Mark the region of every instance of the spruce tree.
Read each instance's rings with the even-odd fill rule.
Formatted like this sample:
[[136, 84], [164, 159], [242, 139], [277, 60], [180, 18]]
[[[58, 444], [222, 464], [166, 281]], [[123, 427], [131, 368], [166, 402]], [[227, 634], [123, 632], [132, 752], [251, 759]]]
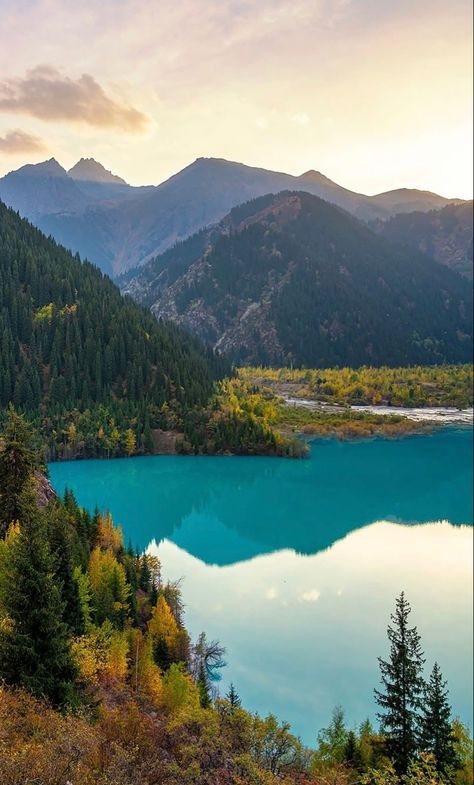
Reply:
[[387, 753], [392, 759], [398, 773], [403, 775], [407, 772], [409, 764], [419, 750], [419, 738], [420, 708], [424, 685], [422, 674], [424, 659], [419, 636], [416, 627], [409, 628], [408, 619], [411, 609], [403, 591], [396, 601], [396, 613], [390, 615], [393, 626], [388, 626], [387, 633], [390, 643], [390, 658], [386, 661], [379, 657], [381, 674], [382, 690], [375, 690], [375, 698], [382, 710], [378, 715], [382, 732], [385, 736]]
[[148, 592], [150, 587], [151, 575], [150, 567], [149, 567], [147, 555], [148, 554], [144, 553], [140, 561], [140, 565], [139, 586], [144, 592]]
[[241, 708], [241, 700], [233, 684], [231, 682], [228, 692], [225, 696], [230, 705], [231, 709]]
[[48, 541], [54, 561], [55, 574], [61, 589], [61, 594], [64, 605], [64, 611], [63, 618], [73, 634], [83, 634], [85, 630], [78, 585], [73, 576], [74, 568], [72, 557], [70, 535], [69, 537], [67, 517], [59, 504], [47, 512], [47, 531]]
[[24, 417], [16, 412], [14, 408], [10, 406], [8, 412], [7, 420], [2, 437], [4, 448], [0, 447], [0, 536], [4, 535], [11, 523], [20, 519], [23, 495], [27, 485], [31, 483], [35, 470], [39, 467], [39, 463], [35, 446], [35, 436], [31, 427]]
[[435, 663], [429, 680], [425, 687], [424, 699], [421, 724], [421, 746], [424, 751], [434, 756], [438, 773], [445, 777], [449, 777], [457, 765], [457, 758], [455, 750], [455, 741], [451, 721], [451, 711], [448, 699], [447, 685], [442, 676], [438, 663]]
[[10, 685], [23, 687], [36, 696], [50, 700], [53, 705], [62, 706], [73, 703], [76, 698], [74, 683], [77, 672], [70, 653], [70, 643], [68, 629], [63, 620], [64, 604], [61, 598], [61, 590], [54, 574], [54, 562], [49, 549], [43, 513], [35, 507], [34, 498], [22, 499], [20, 530], [13, 548], [8, 573], [4, 604], [9, 621], [8, 625], [0, 631], [0, 678]]

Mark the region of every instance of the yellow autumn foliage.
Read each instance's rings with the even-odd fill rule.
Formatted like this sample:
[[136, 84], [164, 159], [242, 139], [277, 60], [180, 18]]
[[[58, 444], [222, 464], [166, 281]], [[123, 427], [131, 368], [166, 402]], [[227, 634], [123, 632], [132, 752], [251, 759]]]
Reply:
[[99, 517], [97, 532], [97, 542], [100, 547], [105, 550], [110, 550], [115, 554], [119, 553], [123, 547], [123, 537], [122, 528], [119, 526], [115, 527], [112, 518], [110, 513]]
[[157, 601], [156, 605], [152, 611], [152, 616], [148, 625], [148, 635], [153, 642], [160, 639], [164, 640], [170, 650], [176, 644], [179, 634], [179, 629], [173, 614], [165, 598], [161, 595]]
[[100, 627], [93, 628], [88, 634], [74, 638], [72, 645], [72, 652], [78, 666], [81, 677], [86, 684], [93, 686], [106, 683], [117, 686], [125, 684], [128, 672], [128, 642], [126, 634], [113, 628], [110, 622], [106, 622]]

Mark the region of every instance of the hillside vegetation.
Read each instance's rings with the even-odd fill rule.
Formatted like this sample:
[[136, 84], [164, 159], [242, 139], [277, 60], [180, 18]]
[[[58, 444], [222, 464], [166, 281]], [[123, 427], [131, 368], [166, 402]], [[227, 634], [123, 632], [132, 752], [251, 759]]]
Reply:
[[238, 370], [239, 377], [247, 383], [269, 386], [274, 392], [296, 397], [343, 405], [383, 405], [405, 407], [441, 406], [462, 408], [473, 407], [473, 364], [455, 366], [420, 366], [391, 368], [387, 367], [335, 368], [292, 369], [284, 368], [245, 367]]

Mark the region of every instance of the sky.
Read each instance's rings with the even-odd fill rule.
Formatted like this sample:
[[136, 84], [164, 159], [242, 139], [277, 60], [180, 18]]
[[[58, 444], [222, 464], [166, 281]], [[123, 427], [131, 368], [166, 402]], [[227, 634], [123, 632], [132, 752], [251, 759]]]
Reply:
[[298, 175], [312, 168], [350, 189], [370, 194], [400, 187], [418, 187], [453, 197], [472, 198], [472, 5], [468, 0], [240, 0], [0, 0], [0, 175], [27, 163], [35, 163], [54, 156], [67, 169], [81, 157], [93, 157], [132, 184], [157, 184], [199, 157], [219, 157]]

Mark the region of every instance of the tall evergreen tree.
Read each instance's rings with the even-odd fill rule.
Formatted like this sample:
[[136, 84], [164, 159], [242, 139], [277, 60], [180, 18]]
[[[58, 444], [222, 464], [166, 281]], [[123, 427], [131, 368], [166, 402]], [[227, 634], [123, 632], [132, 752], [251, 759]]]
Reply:
[[421, 746], [424, 751], [430, 753], [435, 757], [437, 772], [446, 778], [452, 774], [458, 762], [455, 750], [455, 738], [452, 730], [451, 711], [448, 699], [447, 685], [443, 678], [439, 665], [435, 662], [429, 680], [425, 688], [421, 725]]
[[229, 703], [232, 709], [240, 708], [241, 704], [241, 700], [232, 682], [226, 695], [226, 699]]
[[203, 662], [200, 667], [199, 674], [197, 682], [198, 692], [199, 690], [200, 703], [202, 708], [209, 708], [211, 705], [210, 686]]
[[81, 634], [85, 631], [83, 614], [81, 604], [78, 584], [73, 575], [74, 566], [72, 561], [71, 544], [67, 524], [67, 519], [61, 506], [56, 504], [54, 509], [50, 509], [47, 519], [47, 536], [54, 562], [55, 573], [60, 585], [62, 599], [64, 603], [64, 620], [72, 632], [76, 634]]
[[22, 415], [18, 414], [11, 405], [8, 410], [7, 421], [2, 435], [3, 443], [3, 449], [0, 445], [0, 536], [4, 534], [12, 522], [20, 519], [26, 486], [31, 482], [35, 470], [39, 463], [37, 455], [33, 430]]
[[390, 643], [390, 658], [386, 661], [379, 657], [381, 674], [382, 690], [375, 690], [375, 698], [382, 710], [378, 715], [382, 731], [385, 735], [387, 752], [392, 759], [398, 774], [405, 774], [410, 762], [419, 750], [419, 738], [420, 708], [424, 685], [422, 674], [424, 659], [417, 627], [410, 628], [408, 620], [411, 609], [403, 591], [396, 601], [396, 612], [390, 616], [393, 626], [388, 627], [387, 632]]
[[9, 566], [4, 604], [10, 625], [0, 631], [0, 677], [8, 684], [22, 687], [39, 697], [46, 698], [54, 705], [61, 706], [72, 703], [76, 697], [74, 685], [76, 669], [70, 653], [68, 627], [63, 621], [64, 605], [61, 598], [61, 590], [54, 575], [54, 563], [48, 545], [43, 513], [36, 508], [33, 498], [23, 500], [20, 532], [12, 550], [11, 562]]

